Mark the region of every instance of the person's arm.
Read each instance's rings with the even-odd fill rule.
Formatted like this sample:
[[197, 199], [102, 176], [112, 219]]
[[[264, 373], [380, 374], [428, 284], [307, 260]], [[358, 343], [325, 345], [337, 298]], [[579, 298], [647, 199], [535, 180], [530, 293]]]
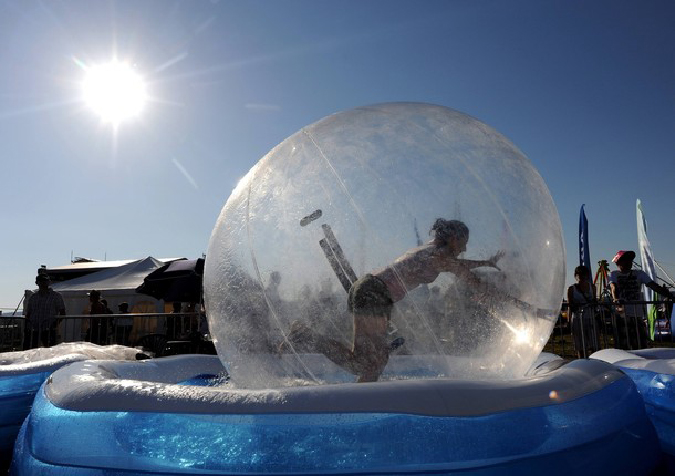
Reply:
[[567, 292], [567, 300], [569, 308], [569, 311], [572, 312], [576, 311], [576, 304], [573, 299], [573, 286], [569, 286]]
[[[59, 294], [57, 299], [56, 306], [57, 307], [56, 314], [58, 316], [63, 316], [66, 314], [64, 301], [63, 300], [62, 296]], [[53, 329], [59, 326], [62, 321], [62, 319], [57, 317], [52, 325]]]
[[618, 296], [618, 292], [616, 284], [614, 282], [610, 282], [610, 290], [613, 302], [618, 302], [619, 300]]
[[651, 281], [647, 283], [644, 285], [660, 295], [669, 299], [674, 299], [675, 297], [672, 292], [670, 292], [668, 288], [664, 286], [658, 285], [655, 281]]
[[65, 304], [62, 296], [59, 292], [58, 297], [57, 305], [58, 309], [58, 314], [61, 315], [66, 315], [65, 306]]
[[620, 313], [623, 312], [623, 300], [619, 296], [619, 291], [617, 286], [615, 282], [610, 282], [610, 289], [612, 298], [613, 306], [613, 310]]
[[[443, 272], [450, 272], [459, 278], [475, 286], [480, 285], [482, 282], [475, 274], [471, 272], [470, 260], [465, 260], [453, 258], [445, 260], [443, 268]], [[478, 267], [477, 265], [472, 267]]]
[[494, 255], [486, 260], [477, 260], [455, 259], [464, 265], [468, 269], [472, 269], [480, 267], [491, 267], [500, 270], [496, 263], [506, 254], [502, 249]]

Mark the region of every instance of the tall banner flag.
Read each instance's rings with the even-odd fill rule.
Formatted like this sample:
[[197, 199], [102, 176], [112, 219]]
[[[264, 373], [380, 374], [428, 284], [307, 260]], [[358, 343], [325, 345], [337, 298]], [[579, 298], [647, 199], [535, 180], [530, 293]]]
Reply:
[[[653, 255], [651, 249], [650, 243], [646, 235], [647, 227], [640, 199], [637, 199], [636, 204], [637, 231], [638, 237], [638, 243], [641, 261], [643, 269], [653, 281], [656, 281], [657, 277]], [[647, 319], [649, 330], [650, 339], [654, 340], [654, 330], [656, 319], [656, 306], [652, 304], [647, 304]], [[653, 301], [655, 296], [651, 289], [644, 287], [644, 295], [646, 301]]]
[[580, 212], [579, 231], [579, 264], [587, 267], [590, 272], [592, 270], [591, 265], [589, 244], [588, 233], [588, 221], [586, 218], [584, 208], [585, 204], [582, 204]]

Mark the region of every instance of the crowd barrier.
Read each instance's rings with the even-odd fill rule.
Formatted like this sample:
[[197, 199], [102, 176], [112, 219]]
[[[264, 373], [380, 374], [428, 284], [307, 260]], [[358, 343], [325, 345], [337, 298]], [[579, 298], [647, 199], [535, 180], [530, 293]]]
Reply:
[[16, 351], [39, 347], [47, 347], [66, 342], [89, 342], [101, 345], [118, 344], [143, 348], [152, 352], [157, 356], [185, 353], [216, 353], [204, 327], [203, 317], [198, 313], [127, 313], [123, 314], [71, 315], [59, 316], [57, 323], [52, 329], [35, 329], [28, 325], [24, 317], [0, 316], [0, 352]]
[[[607, 349], [637, 350], [656, 347], [672, 347], [675, 343], [675, 339], [671, 331], [671, 317], [674, 303], [668, 301], [632, 301], [622, 303], [602, 302], [584, 305], [576, 315], [583, 314], [584, 317], [575, 324], [574, 320], [579, 318], [573, 316], [572, 312], [563, 310], [555, 326], [545, 350], [559, 355], [564, 358], [586, 357], [595, 351]], [[654, 336], [651, 338], [647, 322], [648, 306], [655, 306]]]
[[[59, 323], [52, 331], [39, 331], [27, 328], [23, 317], [0, 315], [0, 352], [14, 351], [66, 342], [84, 341], [102, 345], [117, 344], [144, 347], [159, 354], [168, 355], [182, 353], [213, 353], [213, 346], [203, 332], [203, 317], [198, 313], [136, 313], [132, 314], [70, 315], [60, 316]], [[620, 305], [609, 302], [604, 302], [585, 306], [588, 325], [577, 326], [578, 340], [582, 341], [587, 351], [575, 347], [572, 314], [562, 311], [544, 350], [566, 358], [586, 357], [593, 351], [612, 348], [627, 350], [638, 350], [650, 347], [666, 347], [675, 346], [675, 338], [671, 331], [672, 302], [654, 301], [632, 301]], [[647, 316], [647, 307], [650, 303], [656, 307], [656, 317], [654, 339], [650, 339], [646, 318], [632, 316]], [[597, 342], [597, 348], [587, 344]]]

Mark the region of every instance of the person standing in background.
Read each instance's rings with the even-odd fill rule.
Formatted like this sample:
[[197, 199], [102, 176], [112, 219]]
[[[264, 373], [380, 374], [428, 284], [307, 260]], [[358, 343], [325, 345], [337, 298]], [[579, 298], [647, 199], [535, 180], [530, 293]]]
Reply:
[[56, 340], [56, 328], [61, 320], [57, 318], [57, 315], [65, 315], [65, 306], [61, 294], [50, 288], [51, 281], [48, 275], [44, 273], [40, 273], [36, 278], [35, 282], [38, 286], [38, 291], [32, 294], [26, 303], [24, 338], [23, 348], [25, 350], [39, 347], [39, 343], [44, 347], [49, 347], [55, 344]]
[[100, 291], [96, 290], [92, 290], [89, 294], [90, 304], [91, 302], [89, 314], [97, 317], [92, 317], [90, 320], [90, 326], [87, 332], [87, 340], [92, 343], [105, 346], [107, 338], [107, 328], [105, 315], [106, 313], [106, 306], [100, 301], [101, 295]]
[[[129, 344], [129, 339], [133, 326], [133, 317], [117, 317], [114, 319], [115, 327], [115, 331], [114, 336], [116, 345], [117, 344], [128, 346]], [[118, 314], [128, 314], [128, 302], [123, 302], [118, 305]]]
[[644, 308], [642, 290], [641, 286], [644, 285], [662, 296], [672, 300], [674, 296], [666, 287], [658, 285], [643, 270], [633, 270], [633, 261], [636, 255], [634, 251], [619, 250], [612, 261], [617, 265], [618, 269], [611, 272], [609, 278], [611, 294], [616, 310], [621, 316], [617, 321], [616, 328], [619, 343], [618, 348], [634, 350], [646, 347], [647, 341], [647, 332]]
[[599, 350], [599, 344], [598, 327], [595, 321], [595, 314], [593, 309], [593, 305], [596, 301], [595, 296], [595, 287], [591, 280], [591, 271], [585, 266], [577, 266], [574, 271], [574, 275], [576, 283], [568, 288], [567, 296], [571, 318], [571, 324], [575, 350], [578, 358], [587, 358], [592, 353]]

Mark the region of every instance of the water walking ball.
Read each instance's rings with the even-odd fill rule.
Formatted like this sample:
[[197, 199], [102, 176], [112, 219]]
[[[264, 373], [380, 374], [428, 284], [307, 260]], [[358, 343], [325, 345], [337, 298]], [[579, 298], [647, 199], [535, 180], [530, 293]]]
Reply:
[[205, 297], [210, 329], [219, 356], [231, 373], [232, 385], [245, 389], [355, 381], [354, 376], [308, 345], [284, 346], [293, 329], [312, 329], [306, 340], [318, 334], [350, 347], [353, 337], [353, 320], [347, 305], [347, 290], [355, 279], [386, 267], [409, 250], [431, 240], [430, 229], [437, 218], [460, 220], [469, 228], [469, 241], [459, 259], [486, 260], [503, 250], [497, 268], [485, 266], [471, 270], [477, 281], [442, 272], [435, 281], [415, 287], [394, 305], [386, 337], [391, 343], [390, 361], [379, 380], [410, 378], [507, 379], [522, 377], [542, 349], [555, 323], [563, 291], [565, 253], [558, 213], [545, 183], [528, 159], [500, 133], [468, 115], [441, 106], [415, 103], [388, 103], [363, 107], [331, 115], [294, 133], [264, 156], [237, 185], [221, 212], [210, 238], [205, 267]]

